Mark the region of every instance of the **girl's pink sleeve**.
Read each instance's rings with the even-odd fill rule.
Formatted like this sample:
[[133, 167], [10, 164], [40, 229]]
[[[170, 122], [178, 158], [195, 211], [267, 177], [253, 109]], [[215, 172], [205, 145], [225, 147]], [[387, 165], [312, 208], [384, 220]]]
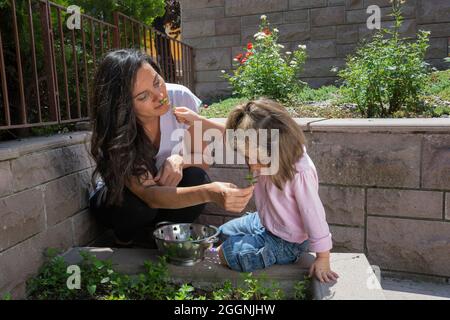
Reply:
[[326, 220], [325, 211], [318, 193], [318, 186], [319, 186], [317, 174], [313, 169], [306, 169], [308, 170], [303, 170], [296, 174], [293, 187], [297, 204], [301, 215], [305, 230], [308, 234], [310, 243], [309, 247], [312, 252], [322, 252], [329, 251], [332, 247], [332, 239], [328, 224]]

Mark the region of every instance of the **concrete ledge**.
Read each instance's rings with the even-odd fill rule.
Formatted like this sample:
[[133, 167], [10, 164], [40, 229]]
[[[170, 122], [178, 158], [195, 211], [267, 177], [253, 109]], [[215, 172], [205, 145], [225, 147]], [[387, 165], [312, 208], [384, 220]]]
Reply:
[[[378, 281], [364, 254], [360, 253], [331, 253], [331, 262], [333, 270], [340, 275], [339, 281], [328, 284], [322, 283], [314, 279], [312, 285], [312, 296], [314, 300], [384, 300], [385, 298]], [[89, 247], [76, 247], [63, 254], [65, 261], [70, 264], [76, 264], [81, 261], [80, 250], [88, 251], [100, 259], [112, 261], [116, 271], [131, 275], [137, 274], [144, 271], [143, 265], [144, 261], [158, 261], [158, 251], [150, 249], [124, 249]], [[235, 284], [241, 279], [241, 274], [227, 268], [220, 264], [217, 254], [210, 250], [203, 261], [191, 267], [182, 267], [169, 264], [169, 273], [175, 282], [189, 282], [196, 286], [203, 288], [212, 288], [216, 285], [228, 280]], [[314, 260], [314, 254], [306, 253], [301, 257], [297, 263], [289, 265], [275, 265], [267, 269], [254, 272], [255, 277], [265, 273], [268, 280], [276, 280], [284, 291], [287, 298], [293, 298], [293, 286], [295, 282], [302, 279], [306, 275], [311, 264]], [[367, 285], [368, 278], [375, 289], [369, 289]]]
[[65, 147], [76, 144], [86, 143], [90, 141], [91, 132], [87, 131], [83, 131], [81, 132], [72, 132], [63, 134], [59, 134], [45, 137], [33, 137], [3, 142], [0, 143], [0, 161], [14, 159], [26, 154], [51, 149], [62, 147]]
[[330, 262], [333, 270], [340, 276], [337, 282], [328, 284], [317, 281], [313, 281], [313, 292], [315, 300], [385, 300], [385, 296], [381, 287], [380, 283], [375, 274], [366, 257], [363, 253], [332, 253]]
[[310, 124], [309, 127], [311, 131], [326, 131], [363, 132], [398, 132], [402, 133], [407, 132], [450, 132], [450, 118], [409, 118], [407, 119], [332, 119], [315, 122]]
[[[385, 119], [371, 118], [331, 119], [319, 118], [295, 118], [295, 121], [300, 125], [303, 130], [310, 131], [352, 132], [398, 132], [402, 133], [411, 132], [443, 132], [447, 133], [450, 132], [450, 118], [407, 118], [403, 119], [389, 118]], [[211, 118], [210, 120], [216, 121], [224, 124], [227, 118]]]

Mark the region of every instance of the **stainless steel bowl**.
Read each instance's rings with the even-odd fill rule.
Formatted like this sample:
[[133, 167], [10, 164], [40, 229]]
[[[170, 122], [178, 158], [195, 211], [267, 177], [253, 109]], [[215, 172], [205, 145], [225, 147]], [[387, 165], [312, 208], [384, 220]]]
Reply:
[[169, 262], [176, 265], [187, 266], [191, 266], [203, 260], [204, 256], [206, 250], [212, 247], [214, 243], [218, 241], [219, 230], [215, 226], [191, 223], [179, 223], [175, 224], [170, 222], [162, 222], [157, 224], [153, 234], [160, 253], [167, 256]]

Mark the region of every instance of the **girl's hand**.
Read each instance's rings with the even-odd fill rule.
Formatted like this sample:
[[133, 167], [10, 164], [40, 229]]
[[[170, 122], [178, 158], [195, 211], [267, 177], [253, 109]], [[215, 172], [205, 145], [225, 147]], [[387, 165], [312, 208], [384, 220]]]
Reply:
[[321, 282], [327, 282], [336, 281], [339, 276], [334, 272], [331, 270], [329, 257], [323, 257], [317, 256], [314, 262], [311, 266], [309, 272], [309, 276], [315, 275], [317, 279]]
[[175, 187], [179, 184], [183, 177], [183, 157], [180, 155], [172, 155], [166, 159], [163, 165], [158, 173], [154, 179], [157, 184], [161, 186], [168, 186]]
[[254, 186], [247, 187], [242, 189], [231, 183], [217, 182], [212, 182], [210, 191], [212, 192], [212, 200], [223, 208], [228, 211], [239, 213], [243, 211], [253, 194]]
[[177, 107], [173, 109], [174, 114], [178, 122], [181, 123], [187, 124], [189, 126], [193, 125], [195, 120], [196, 121], [202, 121], [202, 116], [201, 116], [187, 107]]

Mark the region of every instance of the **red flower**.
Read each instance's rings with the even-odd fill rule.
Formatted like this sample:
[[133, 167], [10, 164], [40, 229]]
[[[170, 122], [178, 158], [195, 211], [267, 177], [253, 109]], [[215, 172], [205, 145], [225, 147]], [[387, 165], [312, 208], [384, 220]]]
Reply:
[[235, 59], [240, 60], [242, 59], [243, 55], [241, 52], [240, 54], [238, 54], [235, 58]]
[[242, 59], [241, 64], [244, 64], [247, 60], [247, 58], [243, 58], [245, 59]]
[[271, 32], [269, 28], [264, 28], [263, 31], [266, 35], [271, 35]]
[[245, 54], [245, 58], [247, 58], [251, 56], [252, 54], [253, 56], [253, 52], [248, 52]]
[[250, 41], [247, 45], [247, 49], [249, 50], [253, 49], [253, 45]]

